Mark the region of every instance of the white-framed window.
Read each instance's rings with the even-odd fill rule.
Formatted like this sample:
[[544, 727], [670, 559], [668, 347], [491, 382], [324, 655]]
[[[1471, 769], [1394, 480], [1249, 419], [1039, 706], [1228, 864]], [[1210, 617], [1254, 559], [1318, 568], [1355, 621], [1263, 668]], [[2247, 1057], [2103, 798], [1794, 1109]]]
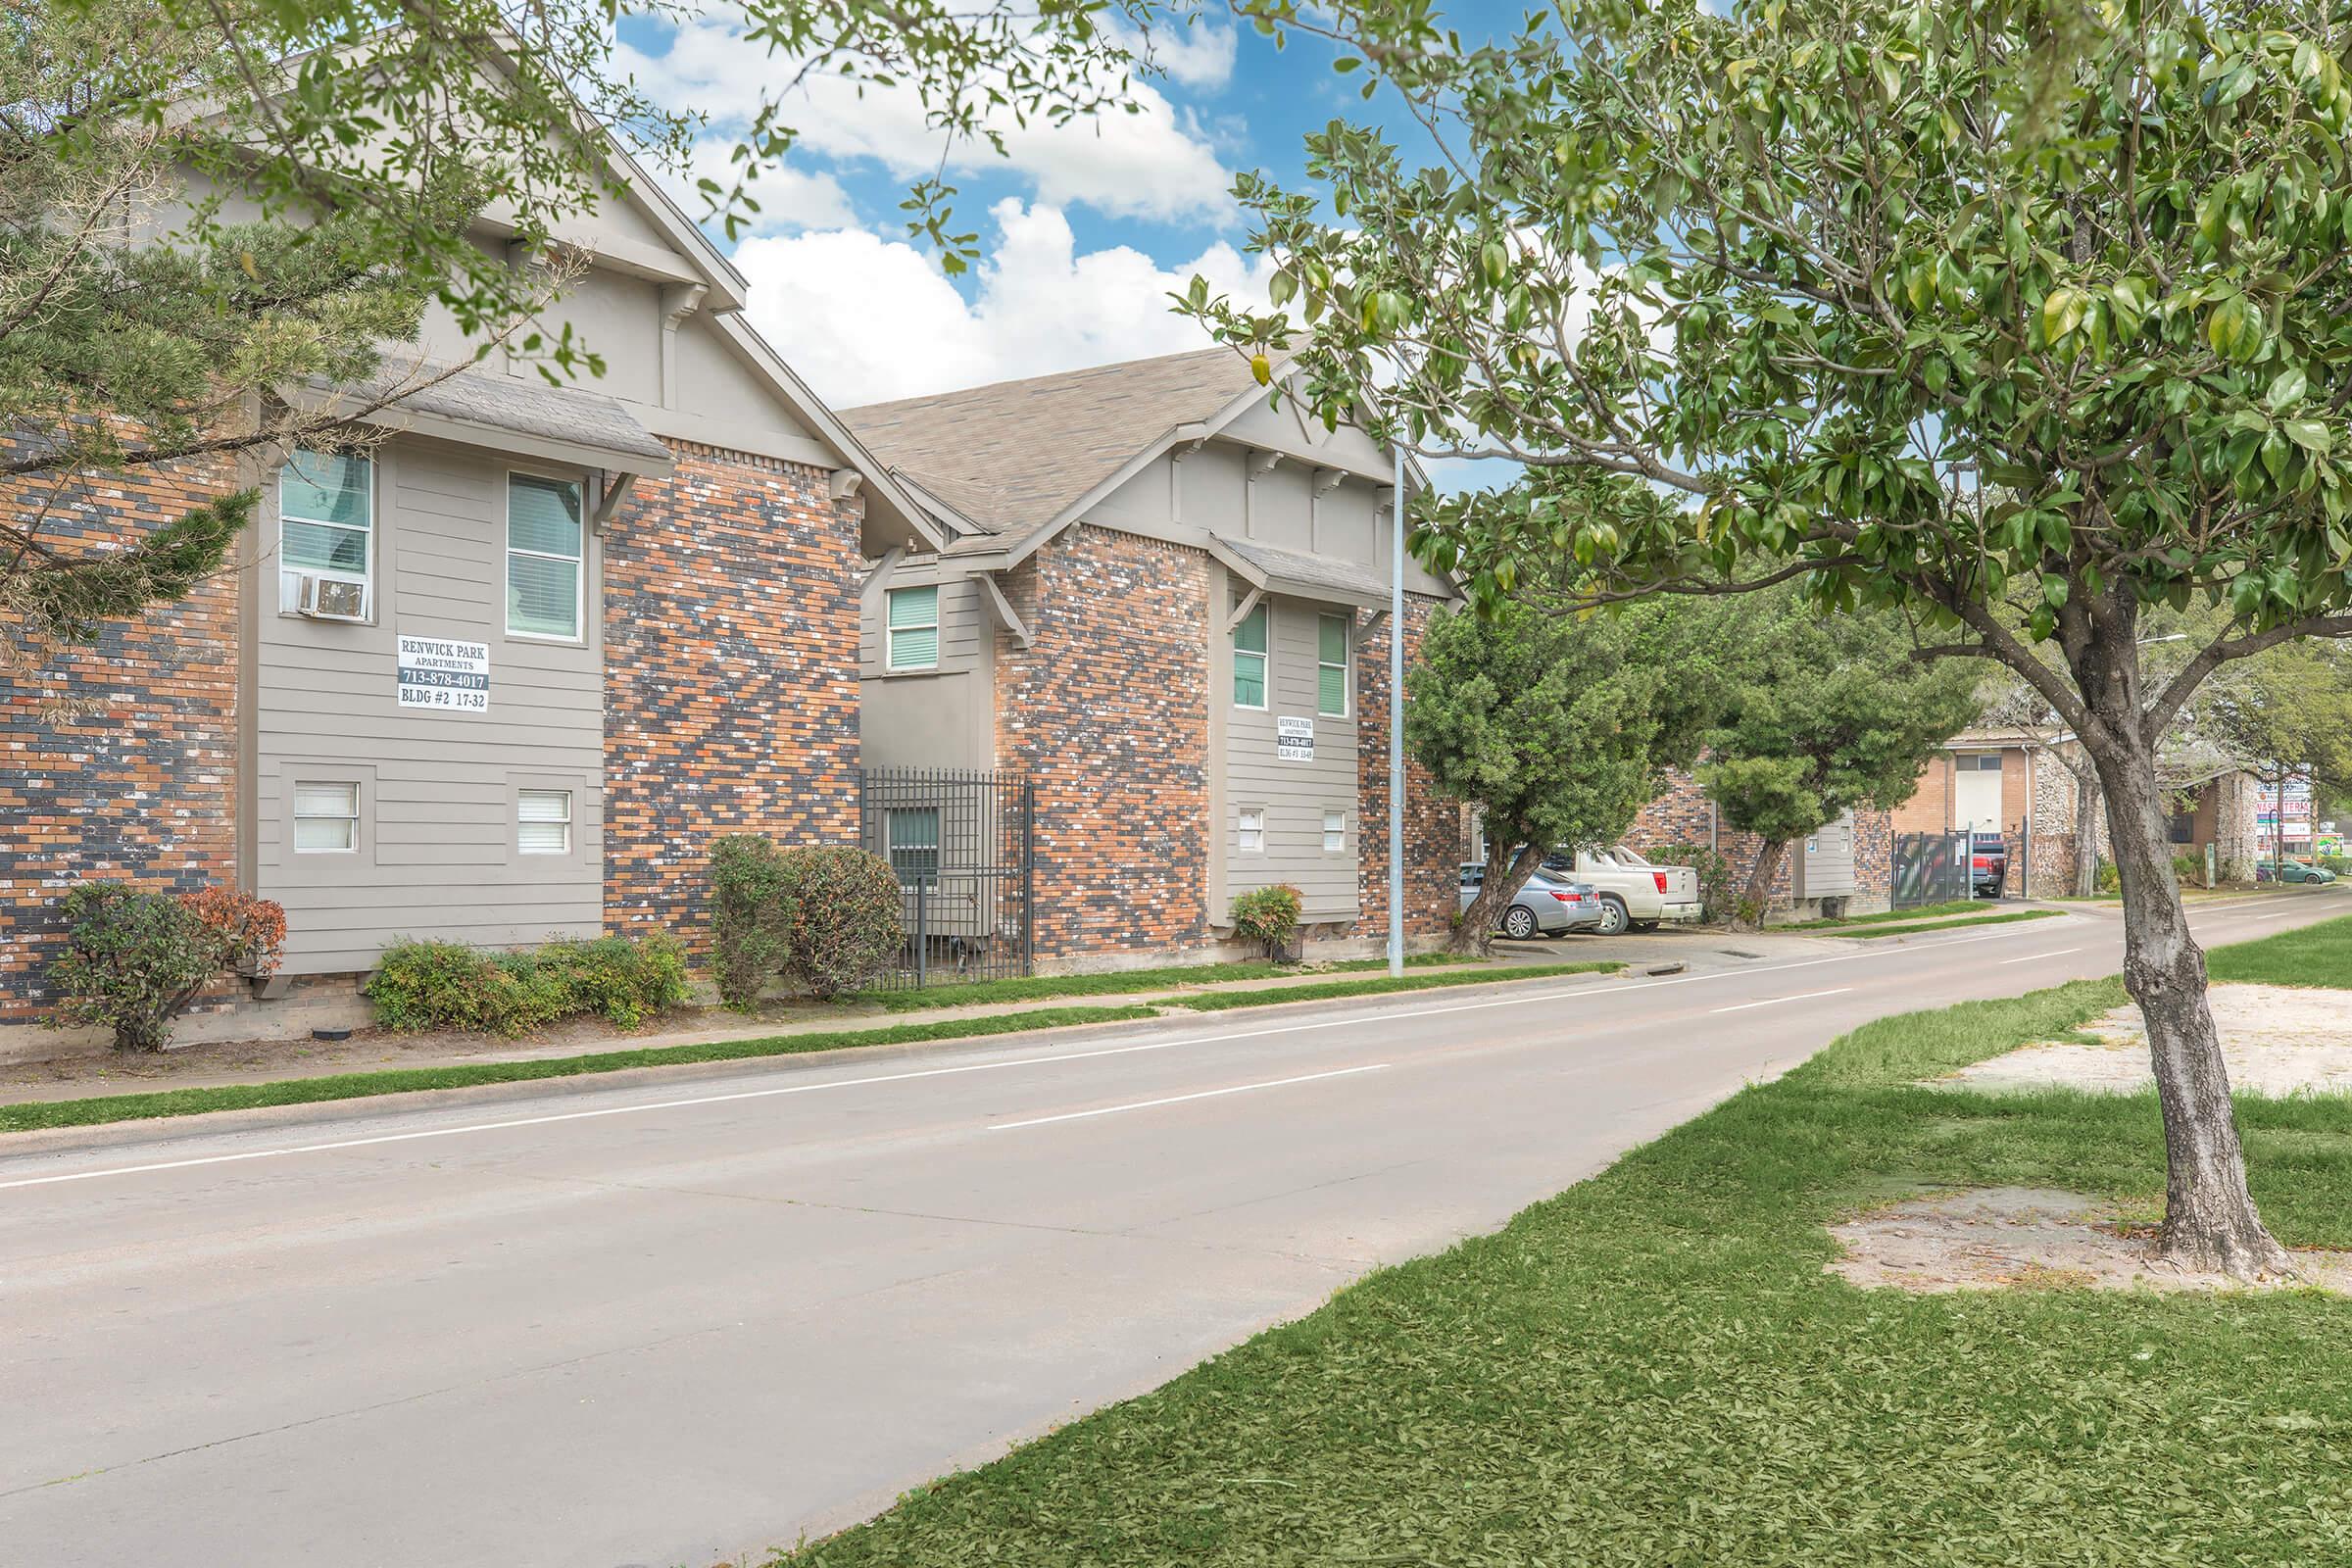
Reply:
[[372, 462], [366, 455], [297, 450], [289, 458], [278, 475], [279, 552], [281, 569], [365, 585], [370, 582], [374, 553]]
[[1237, 836], [1238, 848], [1242, 853], [1262, 853], [1264, 849], [1264, 811], [1258, 808], [1244, 808], [1239, 812]]
[[1349, 617], [1326, 613], [1318, 615], [1318, 712], [1325, 716], [1346, 717], [1349, 710]]
[[517, 851], [526, 855], [566, 855], [572, 846], [572, 794], [569, 790], [527, 788], [516, 791]]
[[524, 473], [509, 473], [508, 489], [506, 631], [514, 635], [561, 640], [580, 639], [584, 586], [584, 533], [581, 485]]
[[1323, 848], [1326, 853], [1337, 854], [1346, 852], [1346, 813], [1340, 809], [1326, 809], [1322, 816]]
[[293, 786], [293, 848], [296, 854], [352, 853], [359, 847], [360, 787], [356, 781], [321, 781], [298, 780]]
[[895, 808], [886, 810], [886, 837], [887, 858], [903, 885], [921, 880], [936, 880], [940, 869], [940, 809], [936, 807]]
[[931, 669], [938, 667], [939, 640], [939, 589], [936, 585], [894, 589], [886, 591], [887, 632], [887, 667], [892, 670]]
[[1267, 691], [1270, 606], [1261, 600], [1233, 629], [1234, 705], [1241, 708], [1262, 710], [1268, 706]]

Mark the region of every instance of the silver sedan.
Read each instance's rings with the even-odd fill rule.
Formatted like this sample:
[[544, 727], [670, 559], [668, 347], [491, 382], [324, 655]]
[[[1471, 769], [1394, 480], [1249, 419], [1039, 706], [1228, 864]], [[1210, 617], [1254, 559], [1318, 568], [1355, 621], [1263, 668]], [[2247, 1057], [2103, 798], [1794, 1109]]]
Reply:
[[[1559, 935], [1575, 930], [1597, 930], [1603, 919], [1603, 906], [1593, 887], [1538, 871], [1531, 875], [1512, 903], [1497, 913], [1494, 925], [1501, 934], [1517, 940]], [[1484, 884], [1485, 867], [1466, 863], [1461, 870], [1460, 908], [1467, 909]]]

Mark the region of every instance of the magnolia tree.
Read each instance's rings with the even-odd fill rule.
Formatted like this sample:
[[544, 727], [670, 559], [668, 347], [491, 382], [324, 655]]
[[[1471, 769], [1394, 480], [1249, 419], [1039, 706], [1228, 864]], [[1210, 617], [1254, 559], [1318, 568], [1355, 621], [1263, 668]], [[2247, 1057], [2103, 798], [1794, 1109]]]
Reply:
[[[2205, 974], [2172, 873], [2156, 750], [2173, 718], [2216, 670], [2299, 637], [2352, 634], [2352, 488], [2338, 452], [2352, 396], [2352, 95], [2341, 60], [2352, 34], [2345, 6], [2273, 1], [1740, 0], [1727, 18], [1684, 0], [1567, 5], [1500, 47], [1466, 48], [1406, 0], [1348, 0], [1311, 11], [1260, 0], [1266, 26], [1329, 32], [1404, 96], [1436, 151], [1417, 169], [1383, 134], [1339, 123], [1309, 141], [1310, 192], [1248, 177], [1239, 188], [1306, 332], [1203, 297], [1191, 307], [1244, 354], [1298, 354], [1298, 395], [1427, 454], [1505, 456], [1535, 469], [1636, 477], [1686, 506], [1565, 509], [1560, 486], [1521, 482], [1431, 507], [1417, 520], [1415, 549], [1489, 604], [1518, 580], [1549, 574], [1588, 602], [1798, 582], [1821, 613], [1900, 612], [1935, 654], [1996, 661], [2032, 684], [2082, 742], [2104, 789], [2125, 906], [2127, 986], [2145, 1011], [2170, 1164], [2163, 1250], [2183, 1263], [2248, 1275], [2290, 1267], [2251, 1201]], [[2226, 626], [2156, 683], [2137, 646], [2153, 607], [2224, 606]]]
[[1423, 639], [1407, 680], [1404, 744], [1442, 791], [1478, 808], [1487, 846], [1482, 884], [1449, 944], [1457, 952], [1480, 951], [1545, 855], [1558, 847], [1614, 842], [1659, 789], [1668, 766], [1689, 766], [1724, 682], [1717, 643], [1690, 617], [1657, 606], [1577, 621], [1513, 602], [1489, 614], [1453, 613], [1437, 617]]

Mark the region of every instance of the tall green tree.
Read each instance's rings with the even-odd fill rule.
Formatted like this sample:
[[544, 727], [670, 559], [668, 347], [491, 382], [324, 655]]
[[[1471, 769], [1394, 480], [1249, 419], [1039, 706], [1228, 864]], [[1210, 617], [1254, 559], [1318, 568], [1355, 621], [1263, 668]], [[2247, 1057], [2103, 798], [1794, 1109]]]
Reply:
[[[1489, 48], [1464, 43], [1419, 0], [1339, 0], [1327, 9], [1244, 0], [1269, 26], [1330, 33], [1403, 96], [1437, 152], [1416, 168], [1380, 132], [1339, 122], [1309, 140], [1306, 190], [1250, 175], [1239, 190], [1311, 332], [1298, 346], [1303, 397], [1429, 454], [1507, 456], [1533, 468], [1629, 475], [1690, 499], [1688, 508], [1613, 517], [1562, 511], [1548, 485], [1505, 484], [1428, 508], [1416, 548], [1491, 603], [1535, 569], [1562, 573], [1587, 601], [1799, 581], [1823, 614], [1901, 609], [1949, 656], [1997, 661], [2031, 683], [2082, 742], [2102, 783], [2125, 905], [2127, 984], [2146, 1016], [2169, 1169], [2162, 1250], [2180, 1263], [2247, 1275], [2292, 1269], [2251, 1200], [2205, 973], [2172, 874], [2157, 748], [2175, 717], [2216, 670], [2301, 637], [2352, 635], [2352, 475], [2342, 464], [2352, 388], [2351, 10], [2337, 0], [1739, 0], [1721, 17], [1689, 0], [1598, 0], [1533, 14], [1521, 34]], [[2153, 608], [2223, 605], [2227, 625], [2163, 681], [2150, 681], [2138, 642]], [[1200, 290], [1187, 306], [1247, 355], [1294, 347], [1290, 322], [1242, 311]]]
[[1433, 620], [1407, 676], [1404, 737], [1407, 750], [1445, 794], [1476, 807], [1484, 822], [1487, 856], [1482, 885], [1449, 941], [1454, 952], [1486, 951], [1498, 914], [1515, 899], [1545, 855], [1557, 847], [1614, 842], [1662, 786], [1667, 768], [1690, 765], [1724, 682], [1715, 639], [1703, 633], [1694, 607], [1644, 606], [1580, 618], [1556, 615], [1536, 605], [1509, 601], [1487, 614], [1443, 612]]
[[1793, 595], [1779, 593], [1740, 617], [1738, 679], [1729, 687], [1721, 719], [1705, 734], [1706, 758], [1695, 774], [1727, 823], [1763, 840], [1740, 902], [1741, 922], [1760, 920], [1790, 845], [1856, 808], [1891, 809], [1914, 794], [1923, 767], [1948, 738], [1971, 722], [1979, 709], [1974, 672], [1951, 662], [1920, 661], [1909, 628], [1890, 615], [1821, 616]]

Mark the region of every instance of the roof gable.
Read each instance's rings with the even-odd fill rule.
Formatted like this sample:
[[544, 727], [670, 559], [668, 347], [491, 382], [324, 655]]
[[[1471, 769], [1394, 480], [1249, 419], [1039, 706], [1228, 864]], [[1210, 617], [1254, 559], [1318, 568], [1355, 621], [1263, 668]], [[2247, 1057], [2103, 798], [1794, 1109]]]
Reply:
[[1176, 430], [1209, 421], [1256, 387], [1248, 365], [1228, 348], [1214, 347], [1177, 355], [1102, 366], [842, 411], [842, 419], [875, 454], [984, 533], [1017, 532], [1053, 520]]

